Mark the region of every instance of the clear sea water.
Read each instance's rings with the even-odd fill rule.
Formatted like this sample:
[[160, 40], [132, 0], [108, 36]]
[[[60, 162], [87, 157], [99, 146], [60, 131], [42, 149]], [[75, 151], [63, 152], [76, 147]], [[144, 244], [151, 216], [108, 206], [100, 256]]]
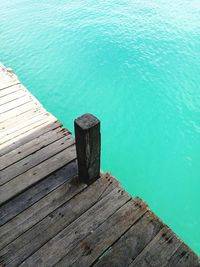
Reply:
[[110, 170], [133, 196], [138, 195], [148, 202], [151, 208], [193, 249], [200, 255], [200, 4], [199, 0], [112, 0], [108, 1], [68, 0], [39, 0], [0, 0], [0, 61], [15, 70], [21, 80], [39, 99], [49, 111], [53, 112], [68, 128], [73, 129], [73, 119], [86, 112], [93, 113], [101, 119], [102, 125], [102, 167], [105, 171]]

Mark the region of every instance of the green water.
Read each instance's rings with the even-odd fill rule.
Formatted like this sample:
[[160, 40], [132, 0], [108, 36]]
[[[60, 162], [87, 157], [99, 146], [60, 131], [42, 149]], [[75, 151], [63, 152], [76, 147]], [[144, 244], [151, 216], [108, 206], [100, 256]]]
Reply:
[[130, 0], [91, 1], [85, 0], [64, 1], [58, 0], [45, 1], [15, 0], [0, 0], [0, 61], [15, 70], [21, 80], [39, 99], [49, 111], [53, 112], [68, 128], [73, 129], [73, 119], [86, 112], [94, 113], [102, 120], [102, 169], [110, 171], [118, 177], [124, 187], [133, 195], [138, 195], [145, 199], [153, 210], [189, 245], [200, 254], [200, 97], [200, 0]]

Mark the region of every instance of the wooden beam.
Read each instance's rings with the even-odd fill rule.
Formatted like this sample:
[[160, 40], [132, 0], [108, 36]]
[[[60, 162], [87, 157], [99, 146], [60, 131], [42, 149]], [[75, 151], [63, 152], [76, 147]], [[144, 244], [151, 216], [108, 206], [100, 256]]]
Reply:
[[78, 163], [79, 179], [89, 184], [96, 180], [96, 179], [100, 177], [100, 149], [101, 145], [100, 122], [96, 117], [90, 114], [85, 114], [74, 121], [75, 133], [76, 143], [76, 147]]

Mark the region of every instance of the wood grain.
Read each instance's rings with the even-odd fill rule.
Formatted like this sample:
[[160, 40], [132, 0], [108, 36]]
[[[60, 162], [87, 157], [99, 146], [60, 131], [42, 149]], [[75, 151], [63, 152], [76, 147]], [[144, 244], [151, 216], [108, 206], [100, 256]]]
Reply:
[[[106, 178], [102, 178], [97, 182], [90, 186], [86, 188], [86, 185], [79, 189], [85, 188], [84, 190], [80, 192], [74, 196], [66, 203], [66, 194], [63, 190], [64, 185], [60, 187], [56, 190], [56, 195], [59, 196], [58, 199], [52, 198], [53, 204], [58, 203], [59, 207], [46, 217], [37, 224], [23, 234], [0, 252], [0, 257], [4, 263], [9, 266], [14, 266], [19, 264], [29, 256], [39, 249], [43, 245], [61, 231], [74, 221], [86, 211], [90, 208], [101, 199], [111, 192], [118, 184], [113, 179], [113, 184]], [[73, 182], [71, 186], [76, 188], [80, 186]], [[49, 206], [52, 206], [51, 202]]]
[[158, 233], [162, 229], [163, 225], [149, 210], [124, 234], [114, 245], [112, 245], [107, 253], [102, 255], [96, 262], [95, 267], [126, 267], [130, 265], [132, 261], [136, 258], [147, 245]]
[[0, 187], [0, 204], [1, 204], [7, 201], [11, 198], [20, 193], [27, 188], [45, 177], [63, 166], [76, 158], [75, 148], [74, 144], [66, 149], [59, 153], [29, 170], [22, 174], [18, 176], [4, 185]]
[[29, 208], [25, 210], [8, 222], [1, 227], [0, 236], [0, 249], [1, 249], [19, 236], [41, 220], [54, 210], [74, 196], [76, 194], [82, 190], [86, 186], [83, 184], [78, 184], [71, 180], [67, 181], [59, 187], [51, 192], [33, 205]]
[[[92, 231], [93, 231], [99, 226], [118, 209], [126, 203], [131, 197], [126, 193], [121, 194], [122, 190], [119, 188], [117, 188], [112, 191], [104, 198], [99, 201], [81, 216], [48, 242], [41, 248], [26, 260], [23, 262], [22, 266], [52, 266], [58, 262], [62, 257], [72, 249], [74, 245], [78, 243]], [[112, 205], [107, 205], [108, 203], [112, 203]]]
[[[140, 201], [140, 205], [135, 205], [139, 203], [134, 200], [131, 200], [123, 206], [117, 211], [93, 232], [89, 234], [86, 238], [80, 241], [79, 244], [72, 249], [56, 266], [60, 266], [59, 267], [68, 265], [69, 266], [89, 266], [95, 262], [97, 258], [101, 255], [103, 251], [105, 251], [125, 233], [146, 211], [146, 205]], [[113, 205], [110, 202], [109, 205]]]
[[57, 128], [52, 130], [41, 135], [19, 147], [0, 157], [0, 161], [1, 165], [0, 166], [0, 170], [2, 170], [6, 168], [16, 162], [43, 148], [61, 138], [69, 134], [68, 130], [67, 130], [60, 127]]
[[40, 109], [41, 109], [41, 107], [37, 105], [33, 102], [27, 102], [29, 103], [25, 103], [22, 105], [13, 109], [9, 110], [6, 112], [2, 114], [0, 114], [0, 124], [5, 123], [9, 123], [10, 119], [14, 119], [13, 120], [19, 117], [20, 115], [29, 111], [34, 111]]
[[73, 177], [77, 176], [78, 173], [77, 168], [77, 164], [76, 160], [73, 160], [73, 161], [66, 165], [62, 168], [49, 175], [39, 183], [37, 183], [20, 194], [13, 198], [8, 202], [1, 206], [0, 207], [0, 226], [1, 226], [16, 216], [20, 213], [28, 208], [48, 194], [60, 186], [69, 179], [73, 179]]
[[10, 181], [16, 177], [22, 174], [46, 160], [62, 151], [73, 144], [74, 144], [74, 140], [71, 135], [67, 135], [67, 136], [62, 137], [54, 142], [51, 143], [46, 146], [41, 148], [41, 149], [34, 152], [29, 155], [21, 160], [4, 169], [0, 172], [0, 186], [1, 186]]
[[178, 250], [182, 243], [169, 228], [165, 226], [161, 230], [156, 236], [144, 249], [129, 266], [132, 267], [147, 267], [151, 266], [160, 267], [166, 267], [169, 260], [176, 251]]
[[61, 124], [59, 121], [55, 120], [51, 121], [47, 121], [47, 122], [40, 125], [21, 135], [20, 138], [15, 138], [7, 142], [4, 146], [0, 146], [0, 156], [2, 156], [17, 148], [18, 148], [28, 142], [29, 142], [35, 138], [36, 138], [47, 132], [48, 132], [61, 126]]
[[20, 84], [16, 84], [18, 85], [14, 85], [7, 88], [3, 89], [0, 90], [0, 98], [8, 95], [18, 91], [21, 90], [23, 90], [24, 87]]

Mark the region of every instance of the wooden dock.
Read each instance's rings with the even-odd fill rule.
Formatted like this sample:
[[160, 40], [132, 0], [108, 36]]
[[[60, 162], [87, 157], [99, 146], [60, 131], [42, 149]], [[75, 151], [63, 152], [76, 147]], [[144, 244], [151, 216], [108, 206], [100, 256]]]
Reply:
[[102, 267], [200, 267], [199, 258], [170, 229], [153, 214], [145, 203], [139, 198], [133, 198], [122, 188], [117, 180], [110, 174], [101, 173], [99, 178], [100, 156], [100, 122], [91, 115], [85, 115], [75, 121], [76, 141], [68, 130], [63, 128], [60, 122], [51, 114], [46, 111], [41, 105], [21, 83], [12, 71], [0, 64], [0, 266], [28, 266], [35, 267], [40, 266], [87, 267], [91, 266]]

